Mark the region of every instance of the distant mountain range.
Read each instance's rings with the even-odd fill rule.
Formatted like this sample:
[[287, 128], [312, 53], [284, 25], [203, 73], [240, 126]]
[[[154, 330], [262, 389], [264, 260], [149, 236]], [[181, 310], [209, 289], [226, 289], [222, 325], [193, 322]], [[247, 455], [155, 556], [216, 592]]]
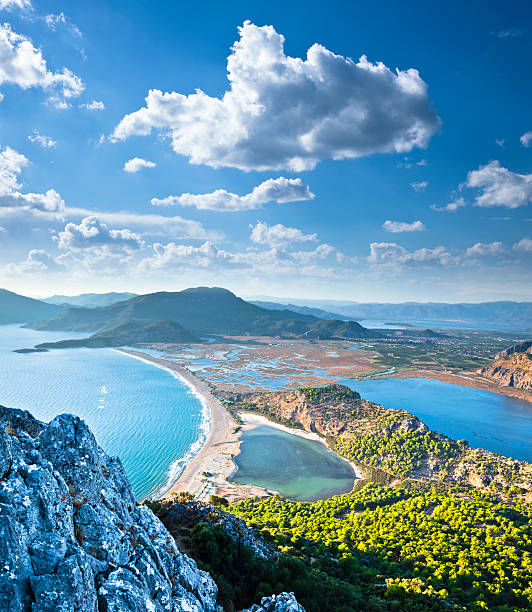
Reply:
[[313, 316], [319, 319], [330, 320], [330, 319], [345, 320], [352, 320], [351, 318], [337, 313], [329, 312], [323, 309], [306, 306], [297, 305], [289, 303], [285, 304], [269, 301], [249, 301], [253, 304], [262, 308], [273, 310], [279, 310], [288, 309], [293, 312]]
[[[290, 337], [301, 336], [321, 338], [377, 338], [382, 336], [377, 332], [365, 329], [357, 323], [334, 320], [324, 321], [314, 316], [297, 313], [287, 309], [273, 310], [265, 309], [245, 301], [223, 288], [197, 287], [179, 292], [161, 292], [139, 296], [104, 307], [92, 308], [70, 308], [52, 319], [29, 324], [33, 329], [56, 331], [83, 331], [100, 333], [90, 338], [92, 343], [101, 341], [101, 332], [134, 321], [136, 325], [154, 324], [161, 321], [174, 321], [195, 336], [218, 335], [270, 335]], [[157, 336], [161, 336], [154, 325], [150, 330]]]
[[322, 318], [316, 311], [323, 313], [328, 317], [342, 317], [352, 320], [377, 320], [387, 322], [429, 321], [461, 322], [475, 324], [488, 324], [528, 328], [532, 328], [532, 302], [499, 301], [495, 302], [471, 303], [437, 303], [433, 302], [425, 303], [414, 302], [398, 303], [363, 303], [344, 301], [286, 299], [261, 296], [252, 303], [257, 303], [267, 308], [286, 307], [291, 309], [298, 308], [309, 308], [315, 312], [315, 316]]
[[91, 293], [81, 294], [76, 296], [56, 295], [43, 299], [42, 301], [50, 304], [61, 305], [67, 304], [71, 306], [92, 308], [97, 307], [103, 307], [138, 296], [137, 295], [139, 294], [123, 292], [125, 293], [110, 292], [102, 294]]
[[19, 295], [4, 289], [0, 289], [0, 324], [25, 323], [33, 322], [42, 319], [55, 317], [65, 310], [65, 307], [49, 304], [42, 301]]

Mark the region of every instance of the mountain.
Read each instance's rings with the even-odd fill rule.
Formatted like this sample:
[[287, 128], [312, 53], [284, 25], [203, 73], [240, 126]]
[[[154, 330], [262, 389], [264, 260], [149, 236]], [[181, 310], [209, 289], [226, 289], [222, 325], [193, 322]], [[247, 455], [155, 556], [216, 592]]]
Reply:
[[496, 354], [492, 363], [481, 370], [480, 374], [484, 377], [500, 385], [513, 387], [528, 390], [532, 390], [532, 340], [528, 340], [508, 348]]
[[[2, 553], [2, 573], [0, 577], [0, 610], [23, 612], [69, 611], [84, 612], [106, 611], [111, 612], [147, 611], [154, 612], [214, 612], [219, 609], [218, 586], [208, 572], [199, 569], [195, 561], [181, 551], [167, 529], [146, 505], [137, 504], [132, 489], [120, 460], [105, 454], [84, 422], [76, 416], [66, 414], [58, 416], [49, 424], [41, 423], [28, 412], [0, 406], [0, 495], [2, 512], [0, 522], [0, 549]], [[242, 612], [304, 612], [292, 593], [281, 593], [264, 599]], [[239, 530], [221, 531], [234, 547], [246, 552], [255, 561], [253, 544], [262, 542], [258, 534], [233, 517], [232, 524]], [[216, 509], [198, 502], [198, 506], [211, 517]], [[269, 565], [275, 564], [276, 553], [270, 553]]]
[[55, 317], [65, 311], [66, 307], [46, 303], [42, 301], [20, 295], [0, 288], [0, 324], [25, 323], [37, 321], [41, 319]]
[[274, 311], [263, 309], [242, 300], [226, 289], [217, 288], [197, 287], [178, 292], [161, 292], [139, 296], [109, 306], [97, 308], [70, 308], [54, 319], [31, 325], [34, 329], [65, 331], [99, 331], [131, 320], [148, 323], [164, 320], [177, 322], [194, 335], [217, 334], [263, 334], [280, 321], [298, 320], [310, 322], [317, 321], [315, 317], [303, 315], [286, 310]]
[[350, 317], [340, 315], [319, 308], [315, 308], [288, 303], [284, 304], [268, 301], [251, 301], [249, 302], [262, 308], [273, 310], [283, 310], [287, 309], [293, 312], [301, 314], [313, 316], [325, 320], [332, 319], [351, 320]]
[[302, 338], [325, 340], [332, 339], [343, 339], [347, 340], [356, 339], [375, 339], [384, 337], [383, 333], [373, 330], [365, 328], [358, 323], [353, 321], [327, 320], [322, 320], [312, 324], [308, 330], [301, 335]]
[[39, 344], [34, 349], [41, 350], [46, 349], [83, 347], [94, 348], [128, 346], [145, 343], [195, 343], [200, 341], [177, 323], [170, 321], [160, 321], [147, 324], [136, 321], [128, 321], [96, 333], [87, 338], [66, 340], [56, 342]]
[[137, 296], [137, 294], [125, 292], [123, 293], [110, 292], [110, 293], [99, 294], [93, 293], [82, 294], [74, 296], [56, 295], [43, 299], [42, 301], [51, 304], [61, 305], [66, 304], [77, 307], [87, 307], [91, 308], [108, 306], [121, 301], [124, 301]]
[[497, 325], [504, 327], [513, 327], [532, 328], [532, 302], [520, 302], [504, 301], [477, 303], [421, 303], [417, 302], [403, 303], [364, 303], [344, 301], [327, 300], [268, 298], [261, 296], [261, 302], [275, 302], [293, 309], [294, 305], [320, 309], [354, 320], [370, 319], [390, 322], [419, 321], [437, 321], [458, 322], [474, 324]]

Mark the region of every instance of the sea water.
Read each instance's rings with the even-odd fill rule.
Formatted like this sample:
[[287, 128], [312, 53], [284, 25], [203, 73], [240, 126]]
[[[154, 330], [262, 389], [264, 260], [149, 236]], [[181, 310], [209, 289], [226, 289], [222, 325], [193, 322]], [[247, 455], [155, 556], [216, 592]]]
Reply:
[[385, 379], [356, 381], [347, 379], [339, 381], [360, 393], [363, 398], [380, 404], [386, 408], [403, 409], [413, 414], [425, 423], [431, 429], [444, 434], [454, 439], [465, 439], [472, 447], [485, 449], [520, 460], [532, 461], [532, 403], [497, 393], [423, 378], [412, 378], [400, 379], [389, 378]]
[[72, 413], [82, 418], [92, 430], [99, 444], [108, 454], [120, 457], [137, 498], [158, 497], [168, 490], [190, 459], [201, 447], [208, 433], [209, 421], [207, 408], [186, 383], [173, 372], [159, 368], [111, 349], [55, 349], [48, 352], [24, 354], [14, 353], [13, 349], [30, 348], [39, 343], [56, 341], [61, 339], [85, 337], [87, 333], [44, 332], [25, 329], [15, 325], [0, 326], [0, 405], [29, 410], [36, 418], [47, 422], [62, 413]]
[[278, 492], [284, 496], [297, 501], [314, 501], [349, 492], [353, 489], [355, 474], [351, 464], [329, 450], [323, 443], [296, 435], [265, 425], [258, 425], [252, 429], [242, 431], [240, 452], [234, 459], [237, 469], [229, 480], [240, 483], [259, 486]]

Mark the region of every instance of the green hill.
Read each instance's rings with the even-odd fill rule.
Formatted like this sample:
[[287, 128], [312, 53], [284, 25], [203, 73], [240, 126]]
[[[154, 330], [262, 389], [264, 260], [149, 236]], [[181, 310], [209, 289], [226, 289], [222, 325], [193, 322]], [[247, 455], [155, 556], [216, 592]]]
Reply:
[[86, 347], [93, 348], [127, 346], [145, 343], [170, 342], [168, 343], [199, 342], [196, 338], [179, 324], [171, 321], [162, 321], [146, 324], [136, 321], [129, 321], [96, 333], [87, 338], [66, 340], [50, 343], [43, 343], [36, 346], [36, 350], [55, 348], [63, 348]]
[[36, 321], [45, 318], [55, 317], [64, 311], [67, 306], [62, 306], [45, 303], [43, 301], [19, 295], [13, 292], [4, 289], [0, 289], [0, 324], [25, 323]]

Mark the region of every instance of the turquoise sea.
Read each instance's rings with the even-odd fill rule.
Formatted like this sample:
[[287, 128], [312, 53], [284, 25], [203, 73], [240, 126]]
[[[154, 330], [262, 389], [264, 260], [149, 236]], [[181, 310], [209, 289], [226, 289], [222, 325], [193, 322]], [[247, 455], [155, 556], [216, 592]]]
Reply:
[[180, 473], [187, 462], [201, 447], [209, 428], [208, 413], [200, 400], [181, 379], [171, 372], [146, 363], [111, 349], [75, 349], [55, 350], [44, 353], [18, 354], [13, 349], [33, 347], [37, 343], [68, 338], [85, 337], [86, 333], [45, 332], [23, 329], [15, 325], [0, 326], [0, 405], [29, 410], [38, 420], [49, 421], [59, 414], [69, 412], [81, 417], [89, 425], [101, 447], [108, 453], [120, 457], [138, 499], [159, 495], [165, 492]]

